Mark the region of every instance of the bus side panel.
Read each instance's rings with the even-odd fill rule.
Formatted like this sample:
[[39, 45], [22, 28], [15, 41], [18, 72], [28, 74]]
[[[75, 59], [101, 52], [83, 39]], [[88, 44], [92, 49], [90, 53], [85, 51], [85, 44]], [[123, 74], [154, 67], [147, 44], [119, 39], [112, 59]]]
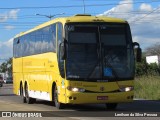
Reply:
[[20, 94], [20, 83], [23, 79], [22, 70], [22, 58], [13, 58], [13, 90], [14, 94], [20, 95], [18, 94]]
[[55, 53], [49, 52], [51, 53], [46, 53], [35, 55], [24, 57], [23, 58], [23, 70], [24, 80], [27, 81], [27, 82], [31, 96], [32, 97], [47, 100], [52, 100], [52, 86], [53, 82], [57, 81], [58, 82], [57, 84], [61, 83], [59, 80], [59, 72], [57, 59], [57, 55]]
[[53, 83], [55, 83], [55, 84], [57, 87], [59, 95], [59, 101], [65, 103], [65, 90], [64, 86], [62, 89], [62, 84], [65, 79], [63, 79], [60, 75], [58, 64], [57, 55], [56, 53], [48, 53], [47, 57], [48, 56], [49, 56], [48, 60], [46, 66], [47, 64], [46, 69], [46, 73], [48, 77], [47, 76], [48, 80], [48, 82], [50, 97], [52, 101], [53, 96], [52, 98], [53, 93], [52, 88]]
[[[45, 73], [46, 69], [45, 66], [45, 62], [47, 58], [46, 57], [41, 55], [41, 54], [37, 55], [34, 55], [26, 57], [23, 57], [23, 66], [24, 80], [28, 82], [27, 83], [29, 88], [29, 90], [42, 91], [47, 90], [48, 86], [45, 85], [43, 81], [45, 77]], [[43, 87], [42, 85], [43, 83]]]

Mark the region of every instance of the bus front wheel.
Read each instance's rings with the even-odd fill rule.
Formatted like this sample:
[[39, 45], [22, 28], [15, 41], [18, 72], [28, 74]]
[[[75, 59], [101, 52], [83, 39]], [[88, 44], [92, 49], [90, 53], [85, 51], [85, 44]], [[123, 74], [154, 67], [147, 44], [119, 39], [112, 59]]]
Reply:
[[58, 93], [57, 86], [55, 86], [54, 93], [54, 99], [55, 107], [59, 109], [62, 109], [64, 106], [64, 104], [59, 102], [58, 99]]

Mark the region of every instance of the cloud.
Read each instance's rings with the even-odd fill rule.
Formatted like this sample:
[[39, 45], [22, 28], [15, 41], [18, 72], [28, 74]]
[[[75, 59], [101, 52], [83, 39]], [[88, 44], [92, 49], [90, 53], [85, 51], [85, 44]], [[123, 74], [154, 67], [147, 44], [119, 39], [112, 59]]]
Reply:
[[[12, 21], [12, 19], [15, 20], [16, 20], [18, 16], [17, 16], [19, 11], [21, 10], [19, 9], [14, 9], [7, 12], [3, 13], [0, 13], [0, 23], [6, 22], [7, 21], [11, 19]], [[7, 30], [11, 30], [15, 28], [16, 27], [9, 25], [7, 25], [3, 27]]]
[[[132, 0], [124, 0], [119, 2], [119, 5], [118, 5], [114, 7], [109, 10], [108, 10], [103, 13], [99, 15], [102, 15], [107, 16], [120, 18], [124, 19], [128, 21], [130, 25], [133, 38], [133, 41], [136, 41], [140, 43], [142, 47], [143, 48], [144, 48], [150, 45], [160, 41], [160, 32], [159, 34], [160, 28], [160, 23], [159, 25], [160, 19], [156, 19], [159, 18], [160, 18], [160, 13], [159, 15], [160, 10], [160, 6], [156, 8], [153, 8], [152, 5], [146, 3], [142, 3], [139, 7], [140, 8], [134, 9], [134, 1]], [[130, 4], [123, 4], [125, 3], [132, 3]]]
[[8, 20], [8, 18], [7, 14], [0, 14], [0, 22], [4, 22]]
[[152, 6], [148, 4], [144, 3], [142, 5], [141, 3], [140, 10], [143, 11], [152, 11]]
[[156, 44], [160, 44], [160, 39], [156, 37], [157, 38], [154, 38], [150, 37], [150, 38], [142, 36], [133, 36], [133, 40], [136, 42], [139, 42], [141, 46], [143, 46], [144, 49], [151, 46], [152, 45]]
[[8, 12], [8, 18], [13, 19], [17, 19], [17, 15], [20, 10], [21, 9], [14, 9], [16, 10], [12, 10]]
[[[1, 59], [6, 59], [13, 56], [13, 38], [12, 38], [6, 42], [0, 42], [0, 53]], [[2, 57], [2, 55], [3, 55], [3, 56]]]
[[127, 14], [123, 14], [129, 12], [131, 12], [133, 9], [133, 3], [132, 5], [133, 1], [134, 0], [122, 0], [124, 1], [120, 1], [119, 3], [120, 4], [114, 7], [109, 10], [108, 10], [101, 14], [98, 15], [101, 16], [102, 15], [114, 17], [118, 17], [126, 19], [126, 18], [131, 17]]
[[5, 41], [4, 44], [8, 47], [12, 48], [13, 46], [13, 42], [14, 38], [9, 39], [6, 43]]
[[16, 20], [17, 19], [17, 15], [20, 10], [21, 9], [15, 9], [8, 12], [2, 13], [0, 13], [0, 22], [5, 22], [10, 19], [12, 19]]
[[11, 30], [15, 28], [14, 26], [8, 25], [4, 27], [6, 30]]

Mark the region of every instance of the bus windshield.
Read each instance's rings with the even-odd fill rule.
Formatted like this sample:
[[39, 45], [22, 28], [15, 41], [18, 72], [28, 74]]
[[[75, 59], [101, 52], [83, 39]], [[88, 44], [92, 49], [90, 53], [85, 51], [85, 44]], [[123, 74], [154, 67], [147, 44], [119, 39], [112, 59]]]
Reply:
[[97, 80], [95, 81], [102, 80], [111, 80], [128, 79], [132, 79], [134, 74], [134, 61], [132, 43], [130, 32], [128, 26], [123, 24], [122, 25], [118, 24], [119, 25], [112, 24], [106, 25], [108, 24], [102, 25], [68, 25], [67, 28], [67, 38], [68, 44], [67, 48], [66, 73], [67, 79], [75, 79], [92, 81]]

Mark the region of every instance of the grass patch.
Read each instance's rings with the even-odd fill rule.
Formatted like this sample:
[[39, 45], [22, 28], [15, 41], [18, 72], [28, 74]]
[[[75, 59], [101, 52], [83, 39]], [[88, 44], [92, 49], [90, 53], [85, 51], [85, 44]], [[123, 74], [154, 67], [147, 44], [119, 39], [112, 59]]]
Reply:
[[160, 100], [160, 76], [142, 76], [144, 77], [139, 77], [135, 79], [135, 92], [134, 97], [137, 98], [141, 98], [151, 100]]

